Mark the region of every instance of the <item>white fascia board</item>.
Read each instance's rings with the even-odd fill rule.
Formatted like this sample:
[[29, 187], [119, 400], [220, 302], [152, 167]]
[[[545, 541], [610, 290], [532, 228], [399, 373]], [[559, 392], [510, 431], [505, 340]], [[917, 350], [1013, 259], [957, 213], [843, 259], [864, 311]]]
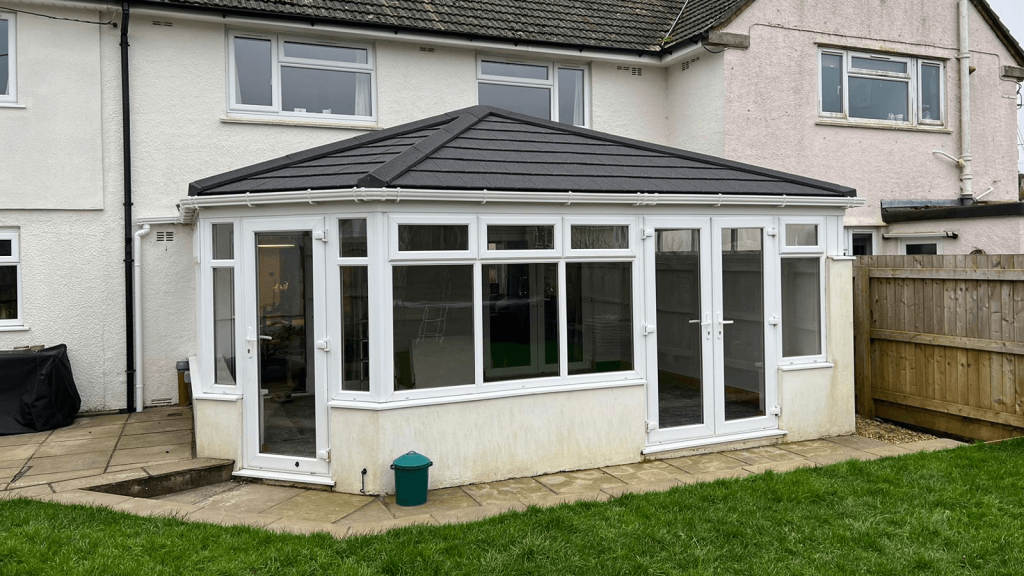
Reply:
[[[466, 39], [455, 33], [450, 36], [422, 33], [413, 31], [374, 29], [360, 26], [319, 23], [314, 24], [278, 19], [271, 14], [264, 18], [238, 16], [227, 14], [220, 16], [188, 9], [168, 9], [149, 7], [133, 7], [132, 12], [139, 15], [167, 18], [175, 17], [234, 26], [300, 31], [305, 34], [317, 31], [370, 40], [381, 40], [481, 50], [520, 53], [546, 56], [551, 58], [636, 64], [660, 67], [669, 65], [661, 55], [635, 54], [598, 50], [590, 48], [577, 49], [543, 45], [520, 41], [503, 41], [496, 39]], [[382, 29], [387, 27], [383, 24], [379, 24]]]
[[427, 189], [405, 190], [398, 188], [352, 188], [331, 190], [230, 194], [202, 197], [191, 196], [180, 199], [181, 221], [190, 222], [196, 212], [205, 207], [252, 206], [277, 204], [349, 201], [356, 202], [388, 202], [413, 201], [458, 203], [563, 204], [654, 206], [663, 205], [694, 206], [720, 206], [823, 207], [847, 209], [864, 205], [866, 199], [857, 197], [775, 196], [706, 194], [606, 193], [488, 191], [435, 190]]

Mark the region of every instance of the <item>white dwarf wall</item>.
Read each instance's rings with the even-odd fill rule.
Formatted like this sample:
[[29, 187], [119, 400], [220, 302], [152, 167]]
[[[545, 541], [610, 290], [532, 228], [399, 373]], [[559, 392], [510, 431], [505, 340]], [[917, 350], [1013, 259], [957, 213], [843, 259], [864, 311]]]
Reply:
[[[931, 152], [938, 149], [956, 157], [960, 154], [959, 114], [958, 13], [957, 0], [892, 0], [794, 2], [787, 0], [757, 0], [724, 29], [729, 32], [750, 35], [750, 49], [725, 52], [725, 157], [855, 187], [868, 205], [847, 212], [847, 226], [881, 226], [880, 199], [958, 199], [960, 194], [959, 168], [952, 162]], [[819, 66], [817, 51], [820, 43], [870, 51], [894, 53], [945, 60], [945, 108], [948, 133], [817, 125]], [[1000, 67], [1015, 62], [976, 10], [970, 7], [971, 65], [978, 69], [971, 75], [973, 186], [975, 196], [995, 187], [984, 201], [1017, 200], [1017, 181], [1015, 83], [1000, 79]], [[929, 223], [933, 228], [946, 227], [974, 240], [945, 244], [946, 253], [967, 253], [977, 245], [992, 253], [1022, 250], [1014, 218]], [[896, 242], [882, 242], [883, 253], [896, 253]], [[885, 231], [904, 232], [913, 227], [897, 223]]]

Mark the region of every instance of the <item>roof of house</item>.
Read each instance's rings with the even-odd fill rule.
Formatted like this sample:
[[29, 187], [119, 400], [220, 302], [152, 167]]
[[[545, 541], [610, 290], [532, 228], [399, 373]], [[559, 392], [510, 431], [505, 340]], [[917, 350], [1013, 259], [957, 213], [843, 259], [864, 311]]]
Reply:
[[[650, 52], [660, 52], [728, 23], [755, 0], [598, 0], [587, 2], [580, 0], [204, 0], [143, 0], [155, 4], [311, 20], [517, 41], [527, 41], [572, 46]], [[1024, 51], [985, 0], [971, 0], [1020, 65], [1024, 67]]]
[[537, 118], [487, 106], [475, 106], [296, 153], [190, 183], [190, 196], [342, 189], [357, 187], [380, 188], [553, 192], [697, 194], [851, 197], [857, 194], [852, 188]]

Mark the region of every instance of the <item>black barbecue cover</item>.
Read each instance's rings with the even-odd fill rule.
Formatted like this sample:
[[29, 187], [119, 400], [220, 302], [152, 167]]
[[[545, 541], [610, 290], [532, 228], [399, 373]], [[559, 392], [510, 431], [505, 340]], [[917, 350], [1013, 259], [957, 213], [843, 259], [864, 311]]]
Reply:
[[66, 345], [62, 344], [38, 351], [22, 351], [0, 354], [0, 436], [49, 430], [70, 425], [81, 407], [81, 399], [74, 382]]

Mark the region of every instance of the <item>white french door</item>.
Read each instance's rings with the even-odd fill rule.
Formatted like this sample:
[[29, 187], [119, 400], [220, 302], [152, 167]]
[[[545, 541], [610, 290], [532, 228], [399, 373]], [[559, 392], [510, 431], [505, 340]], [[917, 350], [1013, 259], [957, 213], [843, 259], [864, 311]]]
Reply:
[[659, 218], [645, 218], [646, 312], [648, 359], [648, 427], [650, 444], [732, 435], [777, 428], [775, 372], [775, 338], [773, 322], [775, 261], [771, 218]]
[[326, 476], [329, 472], [328, 455], [326, 355], [330, 350], [325, 321], [325, 288], [326, 284], [325, 219], [320, 216], [243, 219], [243, 330], [245, 338], [243, 383], [244, 433], [243, 455], [246, 468]]

